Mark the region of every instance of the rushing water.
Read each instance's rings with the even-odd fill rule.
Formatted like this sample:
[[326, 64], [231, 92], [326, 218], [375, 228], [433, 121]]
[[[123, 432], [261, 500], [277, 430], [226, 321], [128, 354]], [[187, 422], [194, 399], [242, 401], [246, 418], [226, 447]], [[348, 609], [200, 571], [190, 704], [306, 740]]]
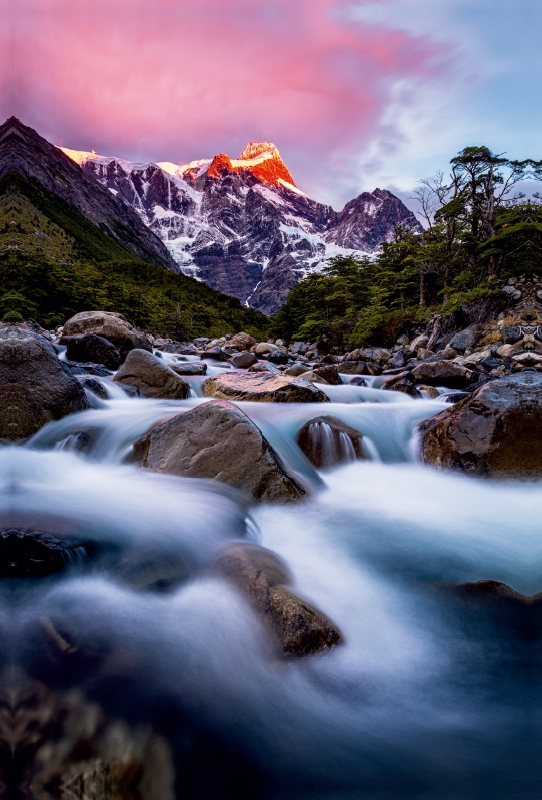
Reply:
[[[3, 692], [18, 713], [2, 725], [2, 739], [10, 741], [17, 767], [0, 754], [11, 787], [32, 773], [32, 787], [5, 796], [152, 798], [244, 798], [346, 800], [361, 798], [532, 798], [540, 793], [539, 736], [540, 613], [535, 605], [512, 609], [469, 602], [452, 590], [457, 583], [491, 578], [505, 583], [525, 595], [542, 591], [541, 494], [538, 484], [495, 483], [435, 472], [416, 463], [416, 426], [443, 408], [441, 400], [416, 400], [374, 387], [330, 386], [330, 404], [239, 404], [264, 432], [288, 471], [306, 486], [311, 499], [298, 505], [250, 507], [240, 493], [215, 483], [158, 475], [123, 464], [133, 441], [155, 423], [203, 403], [195, 377], [191, 399], [173, 402], [127, 398], [118, 387], [104, 379], [110, 399], [94, 403], [93, 409], [48, 425], [24, 446], [0, 450], [0, 527], [52, 531], [70, 544], [61, 571], [43, 578], [8, 578], [0, 582]], [[233, 588], [207, 568], [228, 542], [255, 540], [280, 555], [293, 571], [295, 592], [323, 610], [344, 633], [344, 643], [322, 656], [278, 661], [257, 616]], [[129, 741], [133, 752], [144, 752], [150, 771], [137, 795], [106, 783], [103, 761], [88, 786], [62, 794], [52, 779], [44, 787], [38, 763], [84, 762], [84, 749], [69, 750], [73, 741], [93, 739]], [[339, 418], [361, 433], [371, 459], [318, 474], [296, 446], [295, 435], [308, 420], [325, 413]], [[152, 736], [164, 742], [176, 775], [169, 773]], [[118, 727], [95, 722], [101, 713]]]

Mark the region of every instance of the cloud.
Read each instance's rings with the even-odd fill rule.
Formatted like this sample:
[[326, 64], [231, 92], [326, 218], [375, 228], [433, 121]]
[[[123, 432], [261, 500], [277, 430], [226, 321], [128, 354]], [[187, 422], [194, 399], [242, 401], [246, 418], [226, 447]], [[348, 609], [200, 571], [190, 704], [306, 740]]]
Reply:
[[4, 116], [14, 113], [57, 144], [141, 160], [169, 160], [179, 163], [225, 151], [235, 156], [248, 140], [264, 139], [276, 142], [301, 188], [330, 194], [333, 182], [341, 194], [361, 192], [359, 152], [394, 153], [405, 134], [395, 121], [435, 82], [442, 81], [450, 70], [450, 51], [429, 32], [393, 25], [388, 21], [357, 18], [333, 0], [116, 0], [20, 0], [9, 5], [5, 2], [0, 61], [0, 79], [3, 88], [0, 110]]

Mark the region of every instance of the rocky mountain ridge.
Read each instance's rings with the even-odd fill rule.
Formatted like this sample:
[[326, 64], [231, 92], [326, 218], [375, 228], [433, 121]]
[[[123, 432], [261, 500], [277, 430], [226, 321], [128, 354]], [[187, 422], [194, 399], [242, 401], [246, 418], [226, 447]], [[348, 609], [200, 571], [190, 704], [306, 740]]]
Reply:
[[396, 223], [422, 230], [413, 213], [389, 191], [378, 189], [360, 194], [340, 211], [311, 199], [296, 186], [275, 145], [265, 142], [250, 142], [236, 160], [222, 154], [180, 166], [167, 162], [140, 164], [111, 157], [63, 148], [63, 152], [79, 164], [85, 173], [96, 180], [136, 210], [145, 224], [165, 242], [179, 270], [267, 314], [277, 310], [299, 278], [322, 267], [330, 256], [341, 254], [371, 254], [377, 252], [383, 241], [390, 240]]

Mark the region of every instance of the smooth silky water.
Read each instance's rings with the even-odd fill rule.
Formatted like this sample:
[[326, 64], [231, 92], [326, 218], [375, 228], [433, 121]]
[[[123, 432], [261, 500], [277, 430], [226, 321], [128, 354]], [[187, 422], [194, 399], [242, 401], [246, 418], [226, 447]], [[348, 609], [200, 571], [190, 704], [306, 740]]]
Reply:
[[[216, 483], [157, 475], [125, 464], [133, 442], [153, 424], [201, 404], [200, 379], [191, 378], [192, 397], [178, 402], [131, 399], [110, 381], [102, 380], [111, 398], [95, 403], [93, 409], [47, 425], [26, 444], [0, 449], [0, 526], [57, 532], [88, 554], [49, 577], [0, 581], [3, 675], [13, 697], [35, 683], [98, 704], [107, 716], [140, 730], [145, 725], [167, 740], [176, 773], [174, 795], [180, 798], [245, 798], [343, 800], [358, 798], [528, 798], [540, 791], [538, 696], [540, 653], [536, 610], [525, 622], [495, 615], [461, 600], [450, 588], [461, 582], [494, 578], [529, 596], [542, 590], [542, 494], [537, 483], [490, 482], [437, 472], [417, 464], [416, 425], [443, 409], [443, 401], [413, 399], [373, 387], [329, 386], [330, 404], [238, 404], [266, 435], [285, 466], [306, 488], [310, 498], [299, 505], [250, 507], [242, 495]], [[260, 621], [240, 595], [207, 568], [222, 549], [238, 540], [258, 542], [282, 556], [294, 574], [293, 590], [323, 610], [344, 633], [344, 643], [325, 655], [278, 661]], [[370, 459], [318, 474], [298, 448], [295, 435], [307, 421], [322, 414], [336, 416], [362, 433]], [[78, 654], [68, 664], [50, 651], [73, 642]], [[147, 789], [147, 798], [168, 800], [168, 790]]]

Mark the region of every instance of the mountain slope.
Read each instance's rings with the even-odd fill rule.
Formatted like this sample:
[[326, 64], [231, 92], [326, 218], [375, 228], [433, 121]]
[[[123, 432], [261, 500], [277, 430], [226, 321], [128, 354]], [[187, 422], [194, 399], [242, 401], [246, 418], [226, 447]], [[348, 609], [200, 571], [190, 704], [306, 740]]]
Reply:
[[268, 314], [273, 313], [283, 302], [299, 278], [325, 264], [328, 257], [339, 254], [370, 254], [378, 251], [382, 241], [391, 239], [396, 222], [421, 230], [414, 216], [397, 197], [384, 189], [361, 194], [339, 212], [310, 198], [297, 188], [276, 147], [268, 142], [250, 142], [236, 160], [222, 154], [181, 166], [166, 162], [155, 164], [138, 164], [111, 157], [65, 149], [64, 153], [78, 163], [84, 171], [136, 210], [144, 221], [167, 245], [180, 270]]
[[36, 132], [13, 117], [0, 126], [0, 179], [15, 175], [39, 186], [73, 207], [85, 218], [109, 235], [133, 255], [174, 270], [175, 264], [161, 240], [143, 224], [141, 218], [109, 192], [97, 188], [94, 182], [70, 159]]

